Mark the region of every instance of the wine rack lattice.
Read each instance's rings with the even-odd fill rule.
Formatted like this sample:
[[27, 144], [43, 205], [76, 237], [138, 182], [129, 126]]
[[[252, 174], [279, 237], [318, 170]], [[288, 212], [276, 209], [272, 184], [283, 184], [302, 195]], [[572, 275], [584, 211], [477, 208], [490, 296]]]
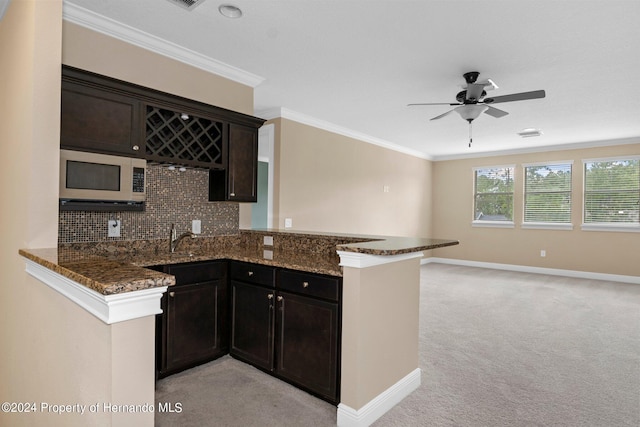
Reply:
[[192, 162], [214, 164], [222, 164], [222, 154], [223, 124], [209, 119], [190, 115], [184, 118], [182, 113], [149, 105], [146, 108], [146, 153], [148, 158], [158, 160], [165, 158], [169, 161], [177, 159]]

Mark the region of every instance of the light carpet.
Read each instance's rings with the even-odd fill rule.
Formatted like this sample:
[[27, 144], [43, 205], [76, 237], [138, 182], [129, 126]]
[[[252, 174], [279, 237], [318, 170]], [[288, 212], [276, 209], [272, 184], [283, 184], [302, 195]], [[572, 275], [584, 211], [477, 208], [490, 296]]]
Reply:
[[[438, 264], [429, 264], [421, 268], [420, 350], [421, 386], [376, 422], [374, 426], [640, 426], [640, 286], [628, 284]], [[181, 402], [182, 413], [156, 413], [156, 426], [330, 426], [336, 424], [336, 408], [291, 386], [227, 356], [211, 363], [159, 381], [155, 400], [161, 402]]]

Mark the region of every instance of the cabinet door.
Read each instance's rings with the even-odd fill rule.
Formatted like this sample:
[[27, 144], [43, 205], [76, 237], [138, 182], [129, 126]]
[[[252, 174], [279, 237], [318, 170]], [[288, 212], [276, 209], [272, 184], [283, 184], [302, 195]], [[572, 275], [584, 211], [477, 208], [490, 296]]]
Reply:
[[229, 128], [228, 161], [228, 200], [243, 202], [257, 202], [257, 151], [258, 147], [257, 136], [258, 130], [252, 127], [234, 124], [230, 124]]
[[275, 374], [296, 384], [334, 403], [338, 402], [338, 371], [339, 319], [338, 304], [297, 295], [286, 292], [278, 292], [277, 301], [276, 363]]
[[111, 92], [107, 88], [101, 89], [63, 81], [61, 96], [61, 125], [60, 144], [62, 148], [136, 157], [144, 156], [144, 149], [139, 130], [139, 103], [134, 98]]
[[266, 370], [273, 371], [273, 336], [274, 290], [231, 280], [231, 310], [232, 324], [230, 353], [236, 357]]
[[226, 280], [215, 280], [207, 282], [187, 285], [177, 286], [167, 292], [166, 333], [166, 357], [163, 372], [174, 371], [193, 366], [198, 362], [225, 354], [228, 347], [226, 330], [227, 326], [226, 320], [227, 314]]

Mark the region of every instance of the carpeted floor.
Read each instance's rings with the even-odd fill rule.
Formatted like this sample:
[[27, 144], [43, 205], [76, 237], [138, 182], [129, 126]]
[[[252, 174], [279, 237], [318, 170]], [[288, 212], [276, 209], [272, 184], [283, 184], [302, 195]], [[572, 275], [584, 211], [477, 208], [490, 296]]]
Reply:
[[[640, 426], [640, 286], [636, 285], [437, 264], [429, 264], [421, 269], [420, 360], [422, 386], [373, 424], [378, 427], [399, 426]], [[156, 396], [158, 402], [182, 403], [182, 413], [156, 413], [156, 426], [330, 426], [336, 423], [336, 408], [236, 360], [225, 358], [159, 381]]]

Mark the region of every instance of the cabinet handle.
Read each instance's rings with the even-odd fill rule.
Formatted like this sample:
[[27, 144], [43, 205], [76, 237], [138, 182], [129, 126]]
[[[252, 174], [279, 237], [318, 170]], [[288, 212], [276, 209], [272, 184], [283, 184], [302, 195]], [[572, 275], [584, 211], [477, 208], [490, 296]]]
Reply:
[[309, 286], [309, 282], [305, 282], [307, 281], [303, 282], [303, 288], [307, 288]]
[[175, 292], [170, 292], [169, 295], [170, 297], [174, 297], [175, 296]]
[[253, 271], [249, 271], [248, 274], [248, 276], [253, 276], [254, 272], [253, 274]]
[[131, 148], [135, 151], [138, 151], [139, 150], [139, 146], [138, 145], [135, 145]]
[[233, 174], [231, 177], [231, 188], [230, 197], [235, 197], [235, 177]]
[[282, 296], [278, 296], [277, 299], [278, 302], [283, 301], [283, 297]]

